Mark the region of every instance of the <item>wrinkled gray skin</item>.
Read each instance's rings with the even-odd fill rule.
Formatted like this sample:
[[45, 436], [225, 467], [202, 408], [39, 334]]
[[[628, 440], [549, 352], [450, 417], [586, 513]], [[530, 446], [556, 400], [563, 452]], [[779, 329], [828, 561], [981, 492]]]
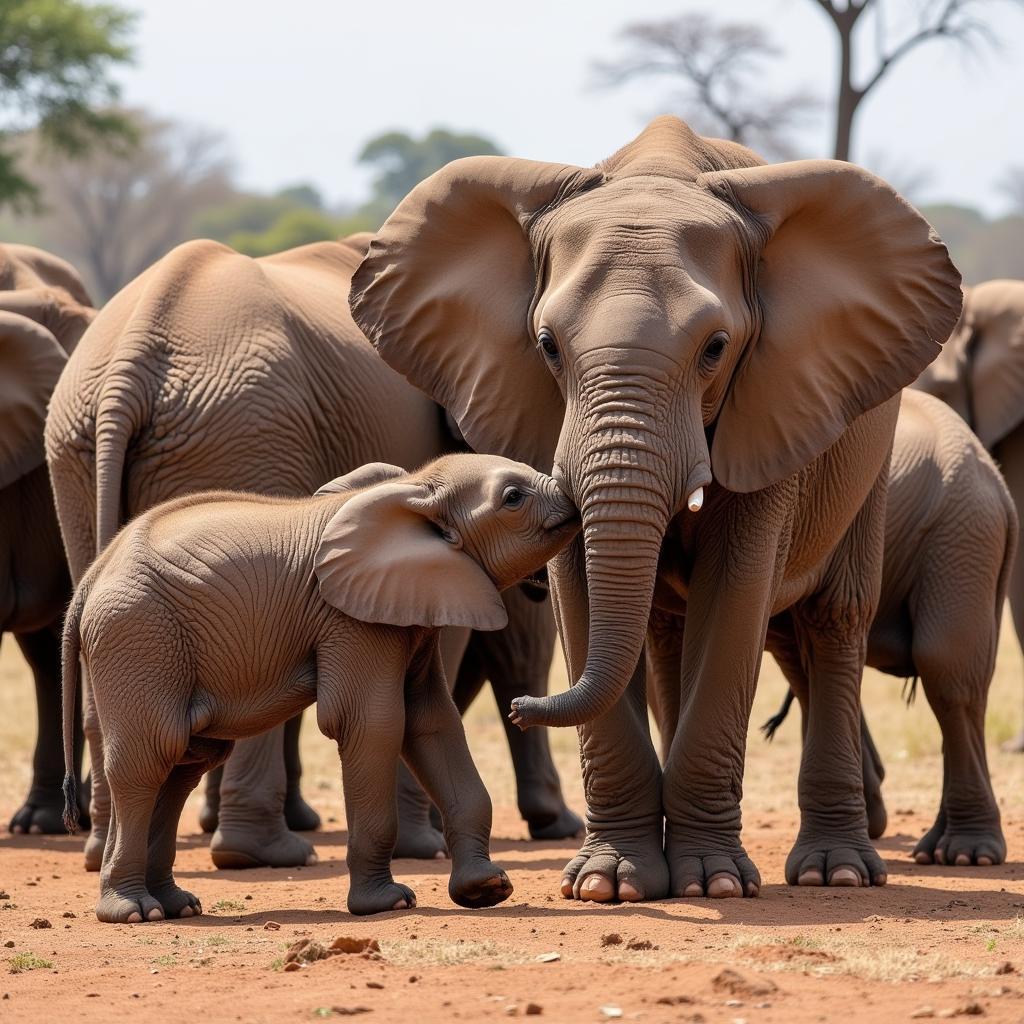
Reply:
[[[995, 464], [960, 417], [926, 393], [904, 392], [891, 460], [882, 584], [878, 609], [868, 637], [866, 665], [902, 679], [919, 678], [941, 730], [943, 741], [943, 787], [935, 823], [912, 851], [917, 864], [991, 865], [1005, 862], [1006, 845], [987, 767], [984, 731], [987, 696], [995, 664], [1003, 603], [1017, 545], [1018, 523], [1014, 504]], [[653, 617], [647, 645], [649, 692], [661, 732], [663, 751], [669, 751], [675, 729], [679, 649], [672, 641], [679, 629]], [[787, 614], [769, 623], [768, 644], [802, 706], [805, 734], [809, 696], [802, 651]], [[880, 786], [885, 771], [862, 716], [863, 772], [870, 836], [877, 839], [885, 830], [886, 814]], [[765, 725], [770, 736], [788, 711], [788, 700], [782, 711]]]
[[[883, 884], [886, 870], [868, 838], [861, 769], [859, 692], [865, 644], [880, 588], [888, 464], [901, 391], [936, 355], [960, 315], [960, 277], [928, 224], [884, 183], [846, 162], [805, 161], [765, 166], [743, 146], [697, 137], [683, 122], [666, 116], [593, 169], [495, 156], [456, 161], [416, 187], [386, 221], [353, 279], [351, 302], [356, 321], [384, 358], [451, 411], [470, 445], [552, 470], [581, 510], [582, 534], [549, 566], [557, 620], [573, 685], [564, 695], [513, 701], [513, 721], [522, 725], [578, 725], [588, 813], [586, 842], [561, 877], [566, 898], [649, 900], [669, 896], [751, 896], [760, 892], [759, 874], [742, 846], [740, 805], [747, 726], [769, 619], [790, 610], [811, 658], [809, 725], [799, 782], [801, 827], [785, 867], [791, 885]], [[642, 653], [652, 606], [686, 614], [677, 732], [663, 772], [647, 732]], [[442, 243], [448, 259], [430, 259]]]
[[[44, 458], [41, 414], [33, 444], [35, 452], [31, 468], [0, 488], [0, 632], [13, 634], [34, 676], [37, 710], [37, 735], [29, 793], [9, 821], [10, 832], [63, 834], [61, 780], [63, 772], [58, 725], [60, 713], [60, 625], [71, 587]], [[0, 246], [0, 370], [11, 382], [19, 368], [10, 364], [4, 331], [17, 325], [22, 316], [38, 328], [35, 344], [48, 347], [56, 357], [53, 368], [57, 373], [96, 313], [80, 277], [68, 263], [33, 247], [10, 244]], [[76, 773], [83, 746], [80, 728], [76, 734]], [[6, 453], [0, 445], [0, 478], [7, 478], [9, 467], [2, 464]], [[49, 392], [38, 396], [43, 411]], [[0, 409], [0, 429], [8, 428]], [[17, 399], [25, 397], [10, 393], [6, 398]]]
[[[385, 366], [354, 325], [342, 300], [366, 243], [355, 237], [347, 243], [319, 243], [256, 261], [213, 242], [189, 242], [171, 252], [111, 300], [87, 334], [56, 389], [47, 425], [47, 453], [73, 578], [77, 580], [120, 523], [166, 499], [188, 492], [227, 486], [256, 493], [309, 495], [325, 480], [378, 459], [412, 469], [452, 447], [437, 406]], [[298, 793], [297, 731], [292, 723], [286, 775], [279, 733], [240, 741], [225, 768], [218, 795], [216, 778], [202, 820], [215, 831], [210, 852], [219, 867], [305, 864], [315, 856], [311, 843], [288, 828], [308, 824], [311, 812]], [[575, 834], [581, 823], [564, 805], [545, 736], [537, 738], [517, 766], [521, 804], [530, 814], [531, 831]], [[431, 857], [444, 853], [443, 837], [430, 823], [423, 793], [404, 771], [399, 855]], [[534, 648], [495, 681], [504, 700], [525, 684], [537, 694], [545, 693], [554, 627], [547, 624], [547, 658]], [[86, 847], [87, 867], [100, 869], [108, 813], [102, 776], [93, 792], [93, 830]], [[514, 634], [536, 627], [518, 594], [508, 594]], [[89, 701], [85, 703], [86, 729], [91, 745], [103, 742]], [[472, 642], [488, 650], [490, 638]]]
[[[283, 722], [315, 701], [320, 729], [339, 744], [349, 833], [349, 911], [364, 914], [415, 906], [415, 894], [391, 876], [390, 863], [397, 834], [396, 770], [403, 755], [441, 810], [452, 861], [449, 895], [463, 907], [493, 906], [512, 893], [508, 878], [488, 858], [491, 804], [469, 754], [459, 716], [448, 691], [438, 648], [438, 627], [449, 624], [499, 629], [507, 620], [498, 592], [542, 566], [579, 528], [577, 510], [550, 477], [495, 456], [453, 455], [413, 472], [375, 463], [332, 482], [311, 498], [272, 498], [223, 491], [193, 495], [163, 503], [126, 526], [86, 572], [69, 610], [64, 633], [65, 748], [70, 766], [75, 692], [81, 655], [90, 672], [89, 687], [103, 732], [104, 772], [113, 801], [96, 915], [104, 922], [134, 922], [198, 915], [200, 901], [176, 885], [172, 872], [180, 809], [203, 773], [227, 757], [233, 742]], [[68, 770], [68, 824], [74, 826], [74, 783]]]
[[[964, 418], [999, 464], [1019, 515], [1024, 515], [1024, 280], [997, 279], [964, 288], [964, 308], [960, 320], [940, 356], [922, 374], [914, 386], [945, 401]], [[1009, 583], [1009, 604], [1018, 641], [1024, 649], [1024, 559], [1018, 551]], [[1024, 724], [1018, 734], [1002, 746], [1004, 750], [1024, 753]]]

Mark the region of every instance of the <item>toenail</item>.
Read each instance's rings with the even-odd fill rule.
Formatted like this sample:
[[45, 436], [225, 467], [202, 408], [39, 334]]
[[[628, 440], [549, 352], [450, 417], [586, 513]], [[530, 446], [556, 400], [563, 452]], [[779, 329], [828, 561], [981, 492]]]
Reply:
[[405, 899], [401, 899], [393, 905], [393, 909], [396, 910], [407, 909], [407, 902]]
[[994, 862], [992, 859], [986, 856], [982, 855], [977, 858], [977, 866], [992, 866]]
[[185, 906], [180, 912], [179, 916], [183, 918], [190, 917], [194, 914], [191, 907]]
[[319, 859], [317, 853], [311, 853], [306, 860], [306, 865], [311, 866], [317, 864]]
[[132, 912], [127, 920], [127, 923], [141, 923], [142, 917], [139, 912], [135, 911], [136, 912]]
[[833, 886], [848, 887], [859, 887], [862, 883], [862, 879], [858, 872], [850, 868], [838, 868], [829, 876], [829, 885]]
[[915, 862], [919, 864], [930, 864], [932, 861], [932, 856], [926, 852], [920, 851], [914, 855]]
[[958, 866], [965, 866], [970, 864], [970, 857], [967, 855], [962, 853], [956, 856], [955, 863]]
[[684, 897], [698, 897], [703, 896], [704, 892], [703, 887], [700, 883], [692, 882], [685, 887], [684, 892]]
[[30, 834], [42, 834], [43, 830], [38, 824], [32, 824], [29, 829]]
[[633, 902], [642, 901], [642, 894], [629, 882], [620, 882], [619, 887], [619, 898], [624, 901]]
[[708, 884], [708, 895], [713, 898], [719, 898], [731, 896], [735, 894], [737, 890], [736, 883], [732, 877], [726, 876], [721, 876], [710, 880]]
[[163, 918], [163, 911], [159, 908], [154, 908], [149, 911], [147, 916], [148, 920], [153, 921], [159, 920]]
[[815, 870], [808, 870], [799, 876], [798, 881], [799, 885], [817, 886], [823, 884], [823, 877], [819, 871]]
[[434, 855], [434, 859], [442, 860], [445, 859], [446, 855], [444, 850], [437, 850]]

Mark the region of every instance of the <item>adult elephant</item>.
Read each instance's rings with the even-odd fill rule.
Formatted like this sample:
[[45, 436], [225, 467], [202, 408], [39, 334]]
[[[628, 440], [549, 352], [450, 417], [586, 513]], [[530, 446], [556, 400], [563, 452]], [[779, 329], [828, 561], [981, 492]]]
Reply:
[[[960, 279], [944, 247], [918, 213], [875, 176], [846, 162], [804, 161], [768, 166], [743, 146], [699, 137], [677, 118], [663, 117], [608, 160], [591, 169], [493, 156], [455, 161], [415, 188], [386, 222], [352, 281], [351, 304], [356, 321], [388, 362], [450, 410], [471, 446], [553, 470], [582, 510], [582, 535], [551, 566], [556, 615], [574, 685], [562, 695], [513, 702], [513, 720], [524, 726], [579, 724], [589, 835], [562, 878], [562, 895], [596, 900], [755, 895], [761, 880], [740, 841], [740, 799], [747, 723], [770, 616], [789, 609], [810, 671], [809, 727], [800, 779], [801, 830], [785, 868], [790, 884], [883, 884], [886, 869], [869, 842], [861, 781], [859, 690], [865, 641], [879, 590], [888, 464], [900, 392], [935, 357], [960, 313]], [[663, 773], [648, 734], [640, 658], [652, 603], [686, 615], [678, 728]]]
[[[302, 495], [367, 462], [382, 461], [413, 469], [451, 447], [440, 409], [381, 361], [351, 320], [343, 298], [366, 246], [366, 237], [313, 244], [255, 261], [215, 242], [197, 241], [180, 245], [113, 298], [82, 341], [56, 389], [46, 427], [46, 445], [61, 526], [76, 582], [123, 522], [161, 501], [191, 491], [229, 488], [260, 493]], [[211, 852], [220, 867], [303, 864], [313, 856], [312, 844], [294, 832], [294, 804], [304, 807], [297, 790], [298, 752], [290, 747], [291, 774], [285, 772], [280, 731], [239, 743], [224, 769]], [[399, 854], [432, 856], [443, 852], [443, 841], [406, 778]], [[93, 829], [86, 847], [87, 867], [99, 868], [109, 815], [101, 759], [94, 757]], [[537, 789], [531, 808], [538, 828], [549, 827], [567, 815], [555, 775], [554, 791]], [[544, 692], [555, 630], [549, 625], [547, 659], [519, 660], [514, 667]], [[519, 775], [531, 788], [551, 759], [544, 737]], [[85, 728], [92, 750], [102, 750], [102, 727], [90, 702], [85, 700]], [[512, 620], [524, 629], [533, 624], [515, 612], [509, 597]], [[524, 680], [503, 679], [506, 692]], [[256, 637], [253, 642], [272, 644], [274, 637]]]
[[[945, 401], [965, 419], [1000, 465], [1019, 515], [1024, 515], [1024, 280], [997, 279], [964, 289], [963, 313], [942, 353], [921, 375], [915, 386]], [[1024, 648], [1024, 556], [1018, 551], [1010, 580], [1009, 603], [1019, 644]], [[1024, 753], [1024, 725], [1016, 737], [1004, 744], [1003, 750]]]
[[[29, 793], [8, 823], [11, 833], [62, 833], [62, 761], [60, 732], [61, 682], [60, 632], [64, 609], [70, 597], [70, 583], [44, 457], [43, 430], [47, 402], [69, 356], [96, 312], [77, 272], [67, 262], [31, 246], [0, 245], [0, 583], [0, 633], [12, 632], [33, 674], [37, 709], [37, 731]], [[80, 729], [76, 738], [76, 765], [81, 762], [82, 740]]]

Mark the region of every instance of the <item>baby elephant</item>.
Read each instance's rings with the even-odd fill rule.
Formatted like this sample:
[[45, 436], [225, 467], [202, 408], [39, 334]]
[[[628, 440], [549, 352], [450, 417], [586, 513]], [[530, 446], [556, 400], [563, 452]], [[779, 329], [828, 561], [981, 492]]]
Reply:
[[[331, 482], [310, 498], [280, 498], [225, 492], [202, 493], [162, 503], [127, 525], [83, 577], [66, 618], [63, 654], [65, 753], [69, 768], [79, 656], [84, 657], [102, 731], [104, 764], [113, 808], [101, 872], [100, 921], [135, 922], [199, 914], [199, 899], [175, 885], [172, 871], [178, 822], [185, 799], [204, 773], [224, 761], [234, 742], [284, 722], [315, 701], [320, 729], [339, 743], [349, 832], [350, 912], [361, 914], [413, 907], [415, 893], [394, 881], [389, 867], [397, 830], [395, 786], [398, 758], [403, 755], [441, 811], [453, 866], [448, 892], [464, 907], [492, 906], [511, 895], [509, 879], [488, 857], [491, 803], [473, 763], [441, 666], [437, 636], [442, 625], [491, 630], [505, 626], [506, 612], [498, 592], [540, 569], [578, 530], [577, 510], [550, 477], [499, 457], [452, 454], [411, 473], [374, 463]], [[72, 772], [65, 777], [66, 823], [74, 830], [77, 805]]]

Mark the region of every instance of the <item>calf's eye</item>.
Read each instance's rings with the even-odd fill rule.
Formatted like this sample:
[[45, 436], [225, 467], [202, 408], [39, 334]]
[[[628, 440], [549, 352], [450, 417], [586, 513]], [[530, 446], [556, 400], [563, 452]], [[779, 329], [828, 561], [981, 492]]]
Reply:
[[538, 345], [547, 362], [557, 369], [560, 365], [560, 355], [557, 343], [549, 329], [542, 327], [538, 333]]
[[701, 358], [702, 363], [706, 369], [711, 369], [718, 363], [725, 351], [728, 341], [728, 336], [722, 331], [714, 333], [705, 346]]
[[505, 488], [503, 494], [502, 507], [512, 509], [519, 508], [524, 502], [526, 497], [525, 493], [515, 486], [510, 486]]

